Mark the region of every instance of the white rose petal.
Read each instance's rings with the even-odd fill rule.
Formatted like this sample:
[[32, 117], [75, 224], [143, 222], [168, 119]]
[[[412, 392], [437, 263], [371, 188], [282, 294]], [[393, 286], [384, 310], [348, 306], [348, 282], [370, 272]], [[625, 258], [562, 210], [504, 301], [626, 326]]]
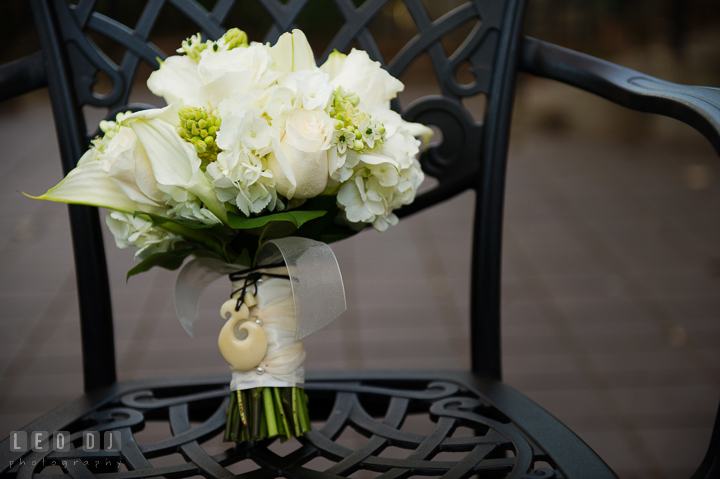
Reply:
[[287, 141], [277, 142], [273, 152], [268, 155], [268, 165], [276, 180], [276, 191], [289, 199], [296, 198], [302, 199], [315, 197], [325, 189], [328, 179], [328, 151], [324, 150], [309, 153], [295, 147]]
[[330, 117], [324, 112], [314, 111], [310, 111], [303, 109], [297, 109], [288, 116], [285, 124], [286, 134], [286, 141], [291, 145], [300, 150], [310, 153], [329, 149], [333, 131]]
[[212, 108], [216, 108], [224, 100], [235, 95], [240, 95], [248, 92], [253, 89], [265, 89], [273, 83], [280, 76], [280, 72], [269, 69], [272, 59], [267, 49], [261, 45], [251, 45], [247, 47], [215, 52], [209, 49], [202, 52], [202, 56], [198, 66], [198, 72], [202, 85], [199, 91], [199, 98], [201, 102], [210, 104]]
[[368, 107], [376, 103], [389, 106], [389, 101], [397, 96], [397, 93], [404, 90], [404, 85], [382, 68], [379, 62], [372, 61], [365, 51], [353, 49], [344, 61], [340, 70], [336, 77], [331, 80], [336, 87], [341, 86], [348, 90], [357, 94], [364, 105]]
[[163, 97], [168, 104], [181, 100], [188, 105], [198, 106], [199, 90], [202, 84], [198, 71], [198, 63], [186, 56], [175, 55], [168, 58], [163, 62], [158, 70], [152, 72], [147, 82], [148, 89], [155, 95]]

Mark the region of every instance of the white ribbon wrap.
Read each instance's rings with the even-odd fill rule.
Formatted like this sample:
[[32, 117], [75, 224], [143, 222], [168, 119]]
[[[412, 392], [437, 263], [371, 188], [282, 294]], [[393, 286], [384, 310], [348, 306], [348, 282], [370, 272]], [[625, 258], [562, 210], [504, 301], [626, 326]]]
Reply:
[[[296, 321], [291, 282], [281, 278], [271, 278], [265, 280], [258, 288], [256, 298], [258, 305], [250, 309], [250, 321], [260, 320], [268, 341], [267, 353], [258, 366], [263, 368], [264, 373], [258, 374], [255, 369], [244, 371], [232, 371], [231, 391], [259, 387], [287, 387], [302, 386], [304, 382], [304, 369], [302, 365], [306, 356], [301, 339], [296, 341]], [[263, 270], [266, 272], [274, 274], [287, 274], [286, 267]], [[243, 287], [244, 280], [233, 283], [233, 292]]]
[[[288, 274], [290, 279], [274, 278], [267, 279], [258, 289], [258, 306], [252, 309], [250, 320], [260, 319], [268, 341], [267, 353], [260, 365], [265, 371], [258, 375], [255, 369], [247, 371], [233, 371], [231, 389], [236, 390], [264, 386], [275, 386], [282, 387], [303, 385], [304, 379], [304, 370], [301, 365], [306, 356], [300, 339], [327, 325], [347, 309], [342, 278], [337, 261], [331, 249], [327, 244], [300, 237], [289, 237], [269, 241], [262, 246], [258, 256], [258, 266], [267, 265], [283, 261], [287, 266], [266, 271], [278, 274]], [[220, 277], [245, 269], [238, 265], [228, 264], [210, 257], [198, 257], [187, 263], [178, 274], [175, 290], [175, 307], [180, 322], [189, 335], [193, 336], [193, 326], [198, 316], [199, 301], [202, 293], [208, 285]], [[238, 282], [233, 284], [233, 290], [239, 289], [242, 285]]]

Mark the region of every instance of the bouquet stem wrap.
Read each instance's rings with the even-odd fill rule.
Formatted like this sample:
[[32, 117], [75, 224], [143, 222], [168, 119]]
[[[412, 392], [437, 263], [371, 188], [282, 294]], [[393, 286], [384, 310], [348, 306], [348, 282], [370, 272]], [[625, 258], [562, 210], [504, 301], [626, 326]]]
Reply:
[[[296, 323], [294, 303], [290, 280], [278, 277], [259, 276], [261, 281], [255, 288], [257, 305], [249, 309], [249, 320], [260, 324], [267, 338], [267, 351], [264, 359], [251, 370], [242, 371], [234, 370], [232, 374], [231, 390], [236, 390], [263, 387], [290, 387], [301, 386], [304, 382], [304, 369], [302, 365], [306, 356], [302, 341], [295, 339]], [[285, 266], [258, 271], [259, 275], [264, 272], [279, 276], [288, 274]], [[242, 291], [247, 283], [242, 279], [232, 283], [232, 291]]]
[[[231, 303], [237, 302], [236, 312], [247, 307], [247, 318], [242, 322], [253, 322], [261, 327], [267, 344], [267, 350], [259, 363], [249, 369], [232, 371], [231, 394], [224, 439], [231, 441], [254, 441], [271, 437], [291, 438], [310, 430], [307, 397], [302, 389], [304, 382], [304, 370], [302, 364], [306, 356], [301, 339], [327, 325], [346, 309], [344, 290], [337, 260], [327, 244], [299, 237], [270, 240], [264, 244], [258, 256], [258, 266], [248, 271], [209, 257], [197, 258], [185, 265], [178, 277], [175, 294], [176, 310], [181, 323], [191, 336], [196, 319], [200, 295], [208, 284], [223, 275], [230, 274], [233, 281]], [[245, 295], [252, 296], [252, 304], [243, 304]], [[232, 334], [237, 336], [235, 325]]]

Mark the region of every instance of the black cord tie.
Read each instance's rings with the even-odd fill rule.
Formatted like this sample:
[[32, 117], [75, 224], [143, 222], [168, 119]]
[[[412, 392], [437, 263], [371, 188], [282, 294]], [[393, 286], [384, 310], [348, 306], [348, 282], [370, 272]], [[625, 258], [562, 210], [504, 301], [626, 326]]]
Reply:
[[254, 287], [255, 293], [253, 294], [257, 295], [258, 289], [258, 283], [262, 276], [266, 276], [276, 278], [290, 279], [289, 275], [274, 274], [260, 271], [260, 270], [285, 266], [285, 263], [276, 263], [274, 264], [264, 265], [228, 274], [231, 282], [235, 282], [244, 280], [243, 286], [231, 293], [231, 299], [238, 291], [240, 294], [237, 299], [237, 303], [235, 308], [235, 312], [239, 311], [245, 300], [245, 294], [249, 286]]

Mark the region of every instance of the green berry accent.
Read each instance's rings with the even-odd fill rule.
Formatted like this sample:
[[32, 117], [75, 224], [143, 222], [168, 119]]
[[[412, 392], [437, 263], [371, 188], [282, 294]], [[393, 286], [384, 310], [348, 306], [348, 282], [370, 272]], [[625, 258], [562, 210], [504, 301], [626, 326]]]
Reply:
[[243, 31], [237, 28], [232, 28], [227, 31], [223, 36], [221, 40], [225, 42], [225, 50], [229, 50], [240, 47], [248, 47], [248, 38], [247, 34]]
[[217, 146], [216, 141], [216, 135], [221, 124], [221, 120], [216, 110], [209, 114], [205, 109], [187, 106], [183, 106], [178, 112], [180, 120], [180, 125], [177, 129], [178, 134], [186, 141], [192, 144], [199, 157], [205, 165], [210, 162], [215, 161], [220, 150]]

